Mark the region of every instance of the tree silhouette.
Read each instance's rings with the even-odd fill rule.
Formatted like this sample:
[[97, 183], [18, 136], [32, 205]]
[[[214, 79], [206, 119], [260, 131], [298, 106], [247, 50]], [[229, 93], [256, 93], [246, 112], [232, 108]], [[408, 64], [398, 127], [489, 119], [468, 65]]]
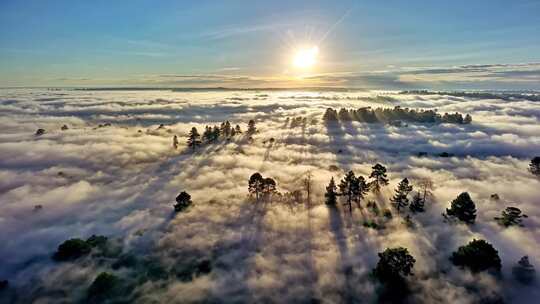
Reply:
[[213, 140], [213, 131], [211, 127], [209, 126], [205, 126], [205, 131], [203, 133], [202, 137], [205, 142], [212, 142]]
[[251, 176], [248, 182], [248, 190], [250, 194], [255, 194], [256, 199], [258, 202], [261, 193], [263, 192], [264, 188], [264, 180], [261, 174], [257, 172], [252, 175]]
[[236, 134], [241, 134], [242, 133], [241, 128], [238, 124], [235, 126], [235, 130]]
[[349, 211], [352, 211], [352, 201], [357, 199], [360, 190], [359, 185], [359, 181], [356, 177], [353, 171], [351, 170], [344, 176], [339, 185], [340, 195], [345, 197], [347, 203], [349, 207]]
[[269, 197], [276, 192], [276, 183], [274, 179], [268, 177], [263, 179], [263, 184], [262, 191], [263, 195], [267, 198], [271, 198]]
[[173, 138], [173, 147], [174, 149], [178, 149], [178, 146], [179, 144], [177, 135], [174, 135]]
[[428, 198], [433, 195], [433, 193], [434, 185], [431, 179], [427, 178], [422, 178], [416, 182], [416, 185], [419, 190], [422, 194], [422, 200], [425, 204], [426, 203]]
[[103, 272], [98, 275], [89, 288], [87, 293], [88, 298], [91, 303], [103, 303], [109, 298], [113, 297], [118, 291], [119, 286], [121, 282], [119, 278], [112, 274], [105, 272]]
[[90, 253], [92, 249], [92, 246], [84, 240], [78, 238], [74, 238], [65, 241], [58, 247], [57, 251], [53, 254], [53, 259], [57, 261], [63, 261], [74, 260]]
[[226, 138], [230, 136], [231, 134], [231, 126], [229, 121], [225, 121], [227, 122], [222, 123], [221, 128], [221, 134]]
[[386, 171], [387, 173], [387, 169], [382, 165], [378, 163], [372, 167], [372, 171], [369, 177], [373, 179], [373, 180], [370, 184], [373, 189], [376, 193], [380, 192], [380, 188], [384, 186], [388, 185], [388, 181]]
[[522, 222], [522, 218], [527, 218], [527, 215], [521, 213], [523, 212], [518, 208], [516, 207], [507, 207], [502, 213], [501, 217], [495, 217], [494, 219], [501, 225], [505, 227], [508, 227], [516, 225], [519, 226], [523, 226]]
[[188, 136], [188, 142], [187, 140], [188, 146], [194, 150], [201, 144], [200, 137], [200, 136], [196, 128], [197, 127], [193, 127], [190, 132]]
[[530, 284], [535, 281], [536, 277], [535, 267], [531, 264], [530, 264], [528, 256], [523, 256], [518, 262], [512, 269], [512, 272], [515, 279], [519, 282], [526, 285]]
[[421, 197], [420, 192], [416, 192], [416, 194], [414, 195], [412, 200], [409, 206], [410, 211], [414, 213], [423, 212], [425, 211], [424, 202], [423, 198]]
[[535, 156], [531, 161], [529, 165], [529, 171], [534, 175], [540, 178], [540, 156]]
[[501, 267], [501, 261], [497, 251], [493, 246], [484, 240], [478, 240], [474, 239], [466, 245], [458, 248], [458, 250], [453, 253], [450, 259], [454, 265], [467, 268], [474, 272], [479, 272], [489, 270], [500, 271]]
[[256, 127], [255, 122], [254, 120], [250, 120], [249, 119], [247, 132], [250, 136], [251, 135], [257, 132], [257, 131]]
[[338, 114], [335, 110], [331, 108], [327, 108], [323, 116], [323, 118], [324, 122], [329, 123], [338, 121]]
[[408, 179], [406, 178], [405, 178], [400, 182], [395, 190], [395, 194], [391, 200], [394, 204], [395, 208], [397, 209], [398, 213], [400, 213], [400, 209], [407, 206], [409, 201], [407, 195], [412, 191], [413, 187], [409, 183]]
[[336, 192], [337, 188], [335, 184], [334, 178], [332, 177], [329, 184], [326, 188], [325, 199], [325, 203], [328, 205], [335, 206], [337, 202], [337, 197], [338, 193]]
[[409, 254], [408, 249], [401, 247], [395, 248], [387, 248], [383, 253], [378, 253], [379, 261], [376, 267], [373, 271], [374, 276], [378, 278], [383, 283], [390, 283], [403, 280], [405, 277], [413, 275], [412, 270], [416, 261], [413, 256]]
[[176, 198], [176, 203], [174, 206], [174, 208], [176, 212], [180, 212], [192, 205], [191, 195], [184, 191], [182, 191]]
[[473, 224], [476, 218], [476, 209], [475, 204], [472, 200], [470, 196], [467, 192], [463, 192], [455, 199], [451, 203], [450, 208], [447, 208], [445, 217], [457, 218], [459, 220], [464, 222], [468, 224]]

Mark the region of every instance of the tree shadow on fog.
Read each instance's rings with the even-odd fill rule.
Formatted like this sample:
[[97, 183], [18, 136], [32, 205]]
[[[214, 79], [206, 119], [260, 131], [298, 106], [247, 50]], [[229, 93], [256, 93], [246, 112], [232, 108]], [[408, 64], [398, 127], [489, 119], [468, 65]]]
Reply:
[[213, 253], [215, 261], [215, 269], [223, 273], [217, 275], [228, 278], [224, 281], [218, 281], [217, 286], [218, 291], [209, 302], [214, 303], [221, 303], [225, 299], [232, 303], [254, 303], [256, 292], [251, 289], [248, 282], [253, 273], [257, 271], [254, 258], [260, 251], [263, 246], [264, 230], [264, 220], [269, 207], [270, 201], [263, 199], [256, 201], [250, 197], [242, 205], [238, 215], [229, 228], [240, 232], [240, 237], [232, 241], [227, 241], [219, 242], [214, 246]]
[[352, 292], [354, 288], [353, 284], [353, 269], [351, 263], [351, 258], [349, 254], [349, 249], [347, 243], [347, 239], [341, 215], [338, 208], [334, 206], [328, 206], [330, 225], [330, 229], [334, 237], [339, 253], [339, 262], [340, 269], [343, 273], [345, 281], [343, 288], [340, 293], [342, 294], [345, 303], [354, 303], [354, 298]]

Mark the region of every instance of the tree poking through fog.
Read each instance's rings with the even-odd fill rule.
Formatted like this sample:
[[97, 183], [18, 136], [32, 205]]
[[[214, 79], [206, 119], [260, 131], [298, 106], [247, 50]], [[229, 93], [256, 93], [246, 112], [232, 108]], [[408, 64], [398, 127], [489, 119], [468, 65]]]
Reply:
[[536, 278], [536, 272], [534, 267], [529, 261], [528, 256], [523, 256], [512, 269], [512, 273], [515, 279], [519, 282], [525, 285], [528, 285], [534, 282]]
[[474, 239], [466, 245], [459, 247], [457, 251], [454, 252], [450, 258], [451, 261], [454, 265], [466, 268], [475, 273], [490, 270], [499, 272], [501, 268], [501, 260], [496, 249], [489, 243], [484, 240], [478, 240]]
[[353, 201], [358, 203], [362, 199], [367, 190], [367, 186], [363, 177], [356, 177], [352, 170], [346, 174], [340, 182], [339, 187], [339, 194], [346, 198], [346, 203], [349, 207], [349, 211], [352, 211], [352, 203]]
[[252, 135], [256, 133], [257, 131], [255, 123], [256, 122], [252, 119], [253, 120], [249, 120], [248, 125], [247, 133], [250, 135]]
[[535, 156], [531, 161], [529, 165], [529, 171], [535, 176], [540, 178], [540, 156]]
[[459, 220], [468, 224], [473, 224], [476, 218], [476, 209], [475, 204], [472, 200], [470, 196], [467, 192], [462, 192], [464, 193], [459, 194], [457, 198], [452, 201], [449, 209], [447, 207], [445, 217], [450, 218], [455, 218]]
[[325, 203], [330, 206], [335, 206], [337, 202], [337, 197], [338, 193], [337, 192], [337, 188], [333, 176], [330, 181], [330, 182], [326, 188], [325, 199]]
[[414, 257], [410, 255], [407, 248], [401, 247], [395, 248], [387, 248], [383, 253], [378, 253], [379, 259], [375, 269], [373, 271], [373, 275], [383, 283], [390, 283], [404, 280], [408, 276], [413, 275], [412, 270], [416, 261]]
[[523, 226], [522, 222], [522, 218], [527, 218], [527, 215], [521, 213], [523, 212], [519, 209], [520, 208], [515, 207], [507, 207], [506, 209], [502, 211], [501, 217], [496, 217], [494, 218], [500, 225], [505, 227], [516, 226]]
[[187, 141], [188, 147], [192, 148], [194, 150], [201, 144], [200, 137], [196, 127], [193, 127], [190, 132], [188, 136], [188, 140]]
[[176, 198], [176, 204], [174, 205], [174, 209], [176, 212], [180, 212], [186, 209], [190, 206], [192, 205], [191, 195], [184, 191], [182, 191]]
[[384, 166], [378, 163], [372, 167], [372, 171], [369, 177], [374, 180], [370, 183], [370, 185], [374, 192], [379, 193], [381, 188], [382, 187], [388, 185], [387, 170]]
[[273, 194], [277, 192], [277, 184], [274, 179], [270, 178], [264, 178], [260, 173], [256, 172], [256, 173], [252, 174], [248, 182], [248, 190], [251, 195], [255, 195], [256, 201], [258, 201], [262, 197], [269, 199]]
[[403, 208], [407, 206], [409, 202], [408, 198], [408, 194], [413, 190], [413, 186], [409, 184], [408, 178], [404, 178], [398, 185], [396, 189], [395, 190], [395, 194], [391, 199], [395, 207], [397, 210], [399, 214], [402, 207]]

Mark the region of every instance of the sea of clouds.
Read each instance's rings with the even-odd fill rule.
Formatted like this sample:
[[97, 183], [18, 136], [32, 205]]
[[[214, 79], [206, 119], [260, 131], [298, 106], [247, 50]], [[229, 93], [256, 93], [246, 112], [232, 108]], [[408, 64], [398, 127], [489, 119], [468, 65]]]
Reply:
[[[0, 100], [0, 279], [9, 279], [9, 289], [0, 296], [15, 302], [57, 303], [79, 301], [98, 274], [106, 270], [131, 283], [126, 301], [140, 303], [247, 303], [311, 303], [376, 302], [378, 283], [369, 276], [384, 248], [405, 246], [416, 259], [410, 302], [418, 303], [476, 303], [482, 299], [502, 297], [509, 303], [531, 303], [540, 296], [538, 285], [524, 286], [513, 280], [511, 269], [521, 256], [528, 255], [532, 264], [540, 268], [540, 181], [527, 171], [529, 160], [540, 153], [540, 103], [528, 100], [476, 99], [443, 95], [407, 95], [378, 91], [332, 92], [261, 91], [183, 92], [161, 91], [95, 91], [23, 89], [1, 89]], [[366, 178], [377, 161], [387, 167], [390, 183], [380, 195], [369, 194], [366, 200], [376, 201], [381, 208], [390, 208], [389, 200], [398, 181], [407, 176], [412, 182], [429, 177], [436, 187], [425, 213], [413, 216], [416, 228], [407, 228], [396, 214], [381, 231], [361, 225], [374, 216], [356, 205], [351, 215], [345, 207], [335, 212], [324, 205], [324, 189], [332, 176], [338, 180], [350, 169]], [[473, 122], [469, 125], [444, 124], [395, 126], [349, 122], [329, 128], [321, 120], [326, 107], [399, 106], [472, 114]], [[93, 234], [104, 235], [130, 253], [159, 266], [166, 275], [156, 279], [139, 280], [141, 268], [111, 269], [110, 262], [88, 258], [73, 262], [54, 262], [50, 257], [64, 240], [75, 237], [86, 239]], [[504, 265], [500, 279], [488, 274], [474, 274], [452, 266], [448, 259], [452, 252], [474, 238], [486, 239], [497, 249]], [[255, 171], [276, 180], [280, 193], [304, 189], [303, 181], [308, 171], [313, 175], [311, 204], [255, 203], [248, 198], [247, 180]], [[248, 120], [255, 119], [258, 131], [250, 141], [244, 134], [190, 151], [186, 146], [187, 132], [195, 125], [201, 134], [205, 127], [227, 120], [245, 130]], [[445, 223], [441, 215], [451, 200], [464, 190], [470, 193], [478, 209], [477, 223], [471, 226]], [[524, 220], [525, 227], [502, 228], [492, 219], [508, 206], [518, 207], [530, 217]], [[212, 271], [180, 280], [178, 271], [202, 260], [210, 261]], [[191, 193], [194, 204], [188, 211], [173, 214], [174, 199], [182, 190]], [[172, 136], [178, 135], [181, 147], [173, 149]], [[290, 124], [294, 117], [306, 118], [301, 124]], [[47, 130], [43, 136], [34, 135], [38, 127]], [[437, 157], [442, 152], [452, 153], [454, 157]], [[500, 196], [498, 202], [489, 198], [494, 192]], [[428, 152], [428, 157], [418, 157], [418, 152]]]

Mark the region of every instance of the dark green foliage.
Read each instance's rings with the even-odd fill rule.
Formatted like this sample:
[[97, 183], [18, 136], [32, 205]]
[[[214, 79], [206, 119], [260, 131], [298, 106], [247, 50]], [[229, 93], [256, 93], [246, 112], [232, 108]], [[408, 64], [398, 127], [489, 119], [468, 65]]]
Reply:
[[174, 269], [176, 276], [176, 278], [180, 280], [185, 282], [193, 280], [196, 277], [209, 274], [212, 270], [212, 264], [210, 260], [206, 258], [201, 259], [194, 259], [178, 265]]
[[76, 238], [67, 240], [58, 247], [57, 251], [53, 254], [53, 259], [57, 261], [65, 261], [77, 259], [90, 253], [92, 249], [92, 245], [81, 239]]
[[326, 188], [325, 199], [325, 203], [328, 205], [335, 206], [337, 202], [337, 191], [336, 193], [337, 188], [335, 184], [334, 178], [332, 177], [329, 184]]
[[379, 192], [381, 187], [388, 185], [387, 170], [384, 166], [378, 163], [372, 167], [372, 171], [369, 177], [370, 178], [374, 180], [370, 183], [370, 185], [375, 192]]
[[92, 235], [91, 237], [86, 240], [87, 244], [91, 246], [92, 247], [96, 247], [103, 248], [106, 246], [108, 239], [107, 237], [101, 235], [95, 236], [97, 235]]
[[255, 194], [257, 202], [262, 195], [266, 198], [269, 198], [272, 194], [276, 193], [276, 183], [274, 179], [270, 178], [263, 178], [261, 174], [257, 172], [253, 174], [250, 178], [248, 182], [248, 190], [250, 194]]
[[40, 128], [39, 130], [38, 128], [35, 134], [36, 136], [40, 136], [44, 134], [45, 134], [46, 130], [45, 132], [45, 129]]
[[196, 128], [194, 127], [193, 127], [190, 132], [188, 136], [188, 140], [187, 141], [188, 147], [192, 148], [194, 150], [201, 144], [200, 137], [200, 136]]
[[538, 177], [540, 177], [540, 156], [535, 156], [531, 161], [529, 165], [529, 171], [534, 175]]
[[122, 268], [132, 268], [136, 266], [137, 266], [138, 262], [137, 258], [134, 255], [130, 254], [122, 254], [112, 265], [112, 269], [116, 270]]
[[454, 265], [467, 268], [473, 272], [477, 272], [491, 270], [498, 272], [501, 268], [501, 262], [497, 250], [490, 244], [484, 240], [477, 240], [475, 239], [466, 245], [459, 247], [457, 251], [453, 253], [450, 259]]
[[424, 201], [420, 193], [418, 191], [413, 197], [413, 198], [409, 206], [410, 211], [414, 213], [423, 212], [425, 211], [424, 202]]
[[455, 199], [451, 203], [451, 207], [446, 209], [446, 216], [449, 217], [455, 218], [468, 224], [473, 224], [475, 220], [476, 216], [476, 211], [475, 204], [472, 200], [470, 196], [467, 192], [463, 192]]
[[466, 115], [465, 119], [461, 113], [444, 113], [444, 115], [440, 115], [436, 110], [419, 110], [406, 108], [402, 108], [399, 106], [392, 108], [376, 108], [366, 107], [348, 110], [348, 109], [341, 108], [338, 114], [334, 109], [328, 108], [323, 116], [324, 121], [329, 122], [339, 120], [344, 121], [348, 121], [352, 120], [367, 123], [413, 122], [418, 123], [442, 123], [465, 124], [470, 123], [472, 119], [471, 115]]
[[69, 128], [65, 123], [61, 128], [62, 131], [65, 131], [69, 129]]
[[398, 186], [395, 190], [395, 194], [391, 200], [394, 204], [394, 205], [398, 212], [399, 213], [401, 208], [403, 208], [407, 206], [409, 201], [407, 195], [412, 191], [413, 187], [413, 186], [409, 184], [408, 178], [404, 178], [398, 185]]
[[367, 208], [376, 216], [378, 216], [380, 213], [379, 208], [375, 202], [373, 201], [368, 201], [366, 205]]
[[339, 194], [345, 197], [350, 211], [352, 211], [352, 203], [353, 201], [358, 203], [364, 196], [367, 191], [367, 185], [363, 177], [356, 177], [353, 171], [349, 171], [343, 178], [340, 182], [339, 187]]
[[79, 238], [75, 238], [67, 240], [58, 247], [57, 251], [53, 254], [53, 259], [57, 261], [65, 261], [74, 260], [81, 257], [89, 254], [92, 250], [94, 248], [98, 249], [99, 254], [106, 255], [111, 255], [109, 251], [110, 251], [107, 245], [108, 243], [108, 238], [104, 236], [97, 235], [93, 235], [85, 241]]
[[383, 212], [383, 216], [388, 219], [391, 219], [392, 218], [392, 214], [391, 210], [387, 209], [386, 208]]
[[255, 121], [253, 120], [249, 120], [248, 125], [247, 133], [250, 135], [252, 135], [257, 132], [256, 125], [255, 126]]
[[101, 272], [96, 278], [93, 282], [88, 289], [87, 294], [89, 300], [97, 303], [105, 301], [107, 299], [112, 297], [117, 294], [120, 283], [120, 279], [114, 275], [106, 272]]
[[501, 225], [505, 227], [508, 227], [516, 225], [517, 226], [523, 226], [522, 222], [522, 218], [527, 218], [527, 215], [523, 214], [522, 213], [520, 209], [515, 207], [507, 207], [502, 213], [501, 217], [495, 217], [494, 219]]
[[261, 174], [257, 172], [253, 174], [250, 178], [248, 182], [248, 190], [250, 194], [255, 194], [257, 200], [259, 200], [260, 195], [262, 192], [264, 188], [264, 180]]
[[523, 284], [528, 285], [534, 282], [536, 278], [536, 272], [534, 267], [529, 261], [528, 256], [523, 256], [518, 262], [512, 269], [512, 272], [515, 279], [519, 282]]
[[176, 197], [176, 203], [174, 206], [175, 211], [178, 212], [182, 211], [186, 209], [193, 204], [192, 203], [191, 197], [187, 192], [183, 191]]
[[363, 223], [363, 226], [367, 228], [369, 228], [376, 229], [376, 230], [380, 229], [380, 227], [376, 222], [372, 221], [367, 221]]
[[213, 131], [212, 127], [208, 126], [205, 126], [205, 131], [203, 132], [202, 139], [206, 142], [211, 142], [215, 140]]
[[412, 270], [416, 261], [413, 256], [411, 256], [406, 248], [400, 247], [395, 248], [387, 248], [383, 253], [378, 253], [379, 261], [376, 267], [373, 271], [374, 276], [379, 279], [383, 283], [391, 283], [405, 279], [405, 277], [413, 275]]

